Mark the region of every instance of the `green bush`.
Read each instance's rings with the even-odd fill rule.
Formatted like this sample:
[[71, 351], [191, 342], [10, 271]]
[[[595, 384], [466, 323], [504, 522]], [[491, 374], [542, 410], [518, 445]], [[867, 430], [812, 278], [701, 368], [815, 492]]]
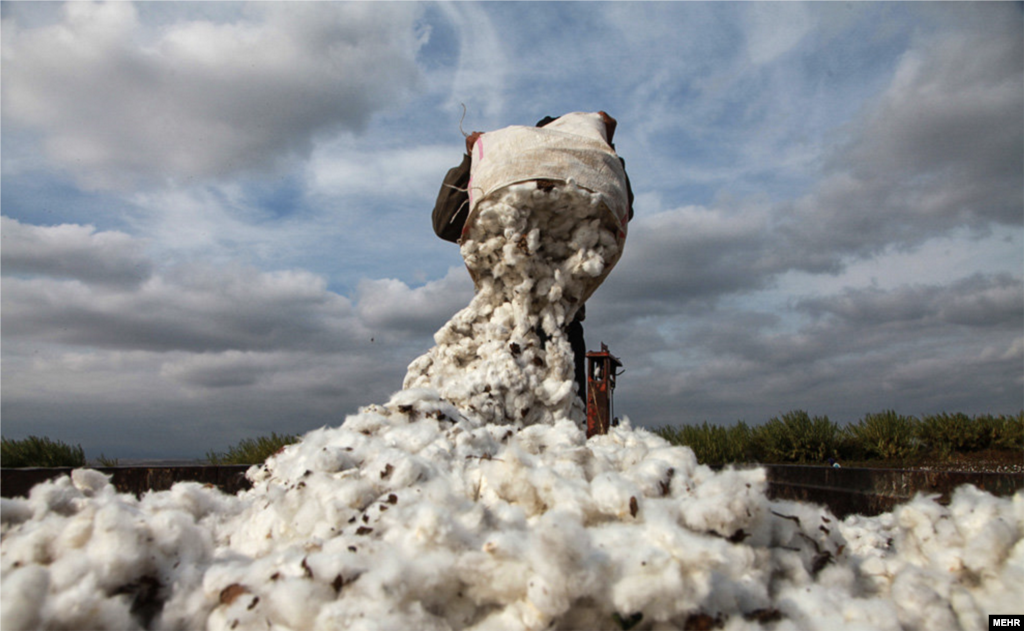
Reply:
[[706, 421], [700, 426], [688, 425], [677, 427], [668, 426], [656, 429], [655, 432], [673, 444], [689, 446], [694, 452], [698, 461], [703, 464], [722, 464], [748, 461], [750, 458], [751, 430], [745, 423], [739, 422], [731, 427], [709, 425]]
[[253, 439], [244, 439], [224, 453], [208, 452], [207, 459], [211, 464], [218, 465], [260, 464], [287, 445], [298, 442], [299, 438], [294, 435], [272, 433], [270, 437], [264, 436]]
[[2, 438], [2, 450], [0, 450], [0, 466], [7, 468], [44, 467], [81, 467], [87, 465], [81, 445], [71, 446], [59, 441], [53, 441], [46, 437], [29, 436], [28, 438], [18, 440], [14, 439]]
[[994, 419], [998, 428], [996, 436], [992, 446], [999, 449], [1024, 450], [1024, 410], [1015, 415], [1000, 415]]
[[886, 460], [903, 460], [914, 456], [919, 452], [918, 427], [919, 423], [916, 418], [900, 415], [890, 410], [867, 415], [856, 424], [847, 427], [847, 432], [865, 457]]
[[977, 452], [992, 447], [998, 436], [1001, 423], [991, 416], [981, 416], [972, 418], [962, 412], [950, 414], [944, 412], [923, 418], [919, 432], [924, 444], [936, 455], [946, 457], [959, 453]]
[[108, 458], [102, 453], [96, 460], [97, 464], [102, 467], [106, 467], [110, 468], [119, 466], [119, 459], [115, 458]]
[[752, 434], [752, 451], [756, 459], [766, 462], [820, 463], [839, 455], [842, 433], [838, 426], [830, 421], [827, 416], [811, 418], [806, 411], [796, 410], [784, 414], [781, 418], [773, 417], [766, 423], [753, 429]]
[[806, 412], [798, 410], [771, 419], [763, 425], [751, 428], [741, 421], [731, 428], [709, 424], [660, 427], [653, 431], [673, 444], [686, 445], [693, 449], [700, 463], [719, 464], [756, 461], [778, 463], [822, 463], [830, 457], [850, 461], [876, 460], [899, 461], [919, 456], [947, 457], [953, 454], [987, 449], [1024, 450], [1024, 411], [1014, 415], [980, 415], [973, 418], [961, 413], [931, 415], [922, 420], [888, 411], [867, 415], [856, 424], [840, 428], [825, 417], [810, 417]]

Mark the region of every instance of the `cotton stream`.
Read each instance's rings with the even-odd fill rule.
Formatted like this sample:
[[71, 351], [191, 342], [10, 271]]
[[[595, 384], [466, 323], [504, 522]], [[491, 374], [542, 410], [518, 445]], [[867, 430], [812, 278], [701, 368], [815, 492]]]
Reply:
[[436, 346], [411, 364], [402, 390], [385, 403], [365, 406], [337, 427], [318, 429], [247, 473], [254, 488], [233, 496], [193, 482], [136, 497], [117, 493], [100, 472], [85, 470], [35, 487], [28, 499], [3, 500], [0, 557], [3, 629], [420, 630], [475, 629], [864, 629], [986, 629], [988, 614], [1020, 612], [1024, 596], [1024, 494], [999, 499], [969, 486], [958, 490], [947, 507], [921, 496], [883, 516], [838, 519], [822, 506], [766, 499], [763, 469], [714, 471], [696, 462], [694, 454], [624, 420], [607, 435], [586, 439], [564, 327], [617, 258], [622, 244], [605, 225], [600, 200], [571, 182], [550, 188], [520, 183], [483, 202], [461, 250], [478, 288], [476, 297], [435, 335]]

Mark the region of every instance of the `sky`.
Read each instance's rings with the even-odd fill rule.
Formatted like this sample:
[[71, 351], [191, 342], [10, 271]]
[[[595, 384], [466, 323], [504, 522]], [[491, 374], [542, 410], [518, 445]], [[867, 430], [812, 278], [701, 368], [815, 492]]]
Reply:
[[606, 111], [619, 120], [615, 140], [637, 198], [621, 262], [587, 304], [587, 347], [607, 344], [626, 366], [615, 393], [615, 412], [638, 426], [759, 423], [797, 408], [844, 424], [890, 408], [903, 414], [1019, 412], [1024, 406], [1024, 15], [1019, 3], [546, 3], [3, 2], [2, 11], [0, 226], [0, 426], [6, 439], [40, 435], [82, 446], [89, 458], [194, 458], [256, 436], [335, 426], [362, 406], [386, 401], [401, 385], [407, 365], [432, 345], [432, 335], [474, 295], [457, 247], [433, 236], [430, 215], [442, 178], [462, 158], [463, 132], [486, 131], [574, 111]]

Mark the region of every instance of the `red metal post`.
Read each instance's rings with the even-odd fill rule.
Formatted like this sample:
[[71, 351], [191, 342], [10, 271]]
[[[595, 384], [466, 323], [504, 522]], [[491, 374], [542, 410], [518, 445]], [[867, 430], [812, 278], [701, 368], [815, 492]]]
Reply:
[[608, 347], [602, 342], [601, 351], [591, 351], [587, 353], [587, 437], [608, 433], [613, 409], [613, 393], [615, 386], [615, 379], [618, 373], [617, 369], [622, 366], [621, 361], [610, 353]]

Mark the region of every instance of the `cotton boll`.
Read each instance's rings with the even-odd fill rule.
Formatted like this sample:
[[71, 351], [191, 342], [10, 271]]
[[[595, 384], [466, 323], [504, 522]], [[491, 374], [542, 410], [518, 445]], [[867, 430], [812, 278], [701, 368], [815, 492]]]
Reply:
[[972, 485], [965, 485], [954, 492], [950, 504], [950, 512], [965, 543], [963, 558], [964, 565], [972, 572], [992, 576], [1003, 560], [1009, 556], [1010, 549], [1021, 537], [1021, 528], [1014, 520], [1012, 516], [1000, 510], [1006, 504], [1001, 504], [990, 495], [979, 490]]
[[937, 629], [959, 629], [957, 618], [949, 603], [932, 587], [917, 568], [909, 568], [897, 575], [892, 588], [892, 598], [897, 607], [898, 620], [904, 628]]
[[945, 571], [959, 571], [963, 566], [962, 552], [965, 542], [957, 529], [948, 509], [923, 496], [919, 496], [911, 502], [899, 508], [895, 513], [900, 527], [896, 535], [897, 544], [909, 562], [922, 566], [931, 565]]
[[60, 592], [80, 582], [87, 576], [94, 572], [94, 560], [85, 554], [76, 554], [65, 548], [57, 559], [49, 565], [50, 575], [50, 584], [54, 591]]
[[41, 627], [41, 609], [46, 600], [46, 595], [49, 588], [49, 573], [45, 568], [35, 564], [4, 571], [0, 591], [0, 625], [3, 629], [11, 631], [36, 629]]
[[357, 464], [350, 453], [341, 448], [335, 447], [323, 447], [314, 460], [314, 465], [318, 471], [329, 473], [335, 473], [355, 467]]
[[593, 592], [601, 580], [600, 567], [594, 564], [590, 554], [592, 545], [588, 534], [577, 515], [557, 509], [544, 514], [534, 525], [526, 558], [533, 571], [533, 576], [527, 586], [527, 600], [542, 614], [549, 617], [556, 617], [565, 613], [576, 599]]
[[581, 261], [579, 272], [584, 275], [592, 277], [598, 277], [604, 270], [604, 260], [598, 256], [590, 256]]
[[208, 519], [215, 523], [219, 523], [243, 509], [246, 504], [236, 496], [228, 495], [208, 485], [192, 482], [179, 482], [166, 492], [158, 493], [148, 493], [143, 496], [141, 503], [144, 510], [158, 511], [167, 509], [187, 511], [196, 522]]
[[92, 536], [85, 551], [86, 555], [95, 565], [99, 587], [106, 589], [114, 589], [135, 579], [148, 568], [141, 561], [147, 558], [150, 535], [148, 524], [134, 511], [121, 504], [112, 503], [100, 507], [93, 517]]
[[635, 518], [640, 515], [642, 494], [636, 486], [621, 476], [613, 473], [608, 472], [596, 476], [591, 484], [593, 498], [595, 508], [603, 515], [621, 520], [628, 518]]
[[78, 506], [75, 500], [82, 497], [81, 491], [74, 487], [69, 476], [61, 476], [61, 477], [38, 484], [31, 489], [28, 500], [35, 516], [40, 516], [49, 512], [53, 512], [62, 515], [70, 515], [76, 513]]
[[312, 629], [325, 631], [339, 629], [350, 631], [376, 631], [380, 629], [421, 629], [425, 631], [449, 631], [452, 627], [436, 616], [426, 611], [420, 603], [413, 602], [399, 608], [378, 606], [371, 609], [353, 608], [349, 602], [342, 600], [325, 606]]
[[703, 571], [684, 577], [677, 560], [662, 547], [650, 544], [645, 532], [639, 538], [619, 524], [600, 528], [595, 536], [614, 563], [614, 571], [609, 589], [609, 596], [613, 611], [625, 615], [644, 611], [644, 617], [665, 622], [677, 614], [693, 609], [710, 591], [710, 571]]
[[899, 622], [897, 609], [889, 603], [870, 601], [850, 597], [848, 593], [819, 585], [809, 585], [796, 587], [786, 587], [779, 596], [780, 610], [784, 612], [787, 618], [794, 621], [802, 628], [818, 628], [847, 629], [863, 631], [899, 631], [903, 628]]
[[53, 628], [88, 629], [138, 629], [141, 625], [131, 616], [129, 599], [125, 595], [106, 598], [107, 591], [99, 586], [93, 575], [88, 575], [80, 581], [53, 596], [47, 603], [45, 627]]
[[72, 483], [79, 490], [89, 498], [105, 489], [112, 488], [109, 483], [110, 476], [91, 469], [74, 469], [71, 474]]
[[333, 599], [335, 595], [330, 587], [319, 582], [304, 578], [283, 578], [274, 583], [273, 589], [268, 592], [262, 601], [265, 614], [272, 622], [288, 628], [297, 629], [311, 628], [320, 605]]
[[513, 542], [507, 542], [503, 547], [492, 540], [487, 543], [481, 552], [471, 552], [461, 555], [455, 566], [455, 573], [465, 585], [462, 592], [478, 606], [507, 605], [526, 596], [529, 575], [528, 566], [513, 550], [522, 549], [521, 545], [507, 545]]

